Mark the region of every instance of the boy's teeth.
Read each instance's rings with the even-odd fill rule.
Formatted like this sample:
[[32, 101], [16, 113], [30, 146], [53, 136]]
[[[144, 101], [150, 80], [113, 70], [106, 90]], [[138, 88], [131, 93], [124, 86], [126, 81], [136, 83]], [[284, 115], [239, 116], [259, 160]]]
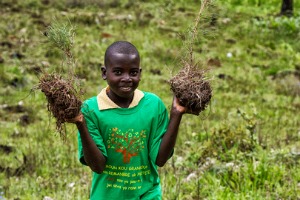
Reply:
[[130, 90], [132, 88], [128, 87], [120, 87], [124, 90]]

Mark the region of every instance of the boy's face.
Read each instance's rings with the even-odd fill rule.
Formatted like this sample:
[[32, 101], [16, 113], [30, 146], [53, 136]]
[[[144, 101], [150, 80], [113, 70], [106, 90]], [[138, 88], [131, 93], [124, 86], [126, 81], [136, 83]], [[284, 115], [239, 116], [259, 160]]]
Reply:
[[102, 70], [102, 76], [104, 80], [106, 80], [110, 88], [108, 94], [112, 101], [116, 102], [120, 102], [128, 100], [132, 100], [135, 89], [138, 87], [141, 75], [140, 60], [138, 55], [132, 54], [128, 55], [128, 54], [115, 53], [115, 54], [110, 55], [105, 67]]

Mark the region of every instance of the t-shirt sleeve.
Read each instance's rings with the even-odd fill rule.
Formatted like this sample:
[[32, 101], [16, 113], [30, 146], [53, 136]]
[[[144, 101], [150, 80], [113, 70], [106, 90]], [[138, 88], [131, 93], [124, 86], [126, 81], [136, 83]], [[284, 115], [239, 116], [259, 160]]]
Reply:
[[[93, 109], [89, 108], [88, 104], [84, 103], [81, 109], [81, 111], [84, 116], [86, 122], [87, 128], [90, 134], [90, 135], [98, 148], [102, 153], [105, 157], [107, 157], [107, 153], [106, 148], [104, 144], [103, 139], [100, 133], [100, 130], [97, 128], [96, 121]], [[82, 143], [80, 135], [80, 133], [78, 130], [78, 152], [79, 160], [82, 164], [87, 165], [84, 159]]]
[[150, 158], [153, 163], [156, 163], [156, 159], [158, 154], [162, 139], [163, 136], [167, 130], [168, 125], [169, 121], [167, 109], [166, 108], [162, 102], [160, 102], [158, 108], [158, 113], [157, 117], [154, 121], [150, 138], [150, 144], [149, 142], [150, 148]]

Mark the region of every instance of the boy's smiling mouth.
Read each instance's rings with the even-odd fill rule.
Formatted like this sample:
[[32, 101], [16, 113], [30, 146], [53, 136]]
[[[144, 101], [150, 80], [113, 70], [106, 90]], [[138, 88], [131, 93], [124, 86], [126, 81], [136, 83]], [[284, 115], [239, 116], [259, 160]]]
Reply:
[[120, 90], [125, 91], [131, 91], [132, 89], [133, 88], [128, 86], [124, 87], [126, 86], [122, 86], [121, 85]]

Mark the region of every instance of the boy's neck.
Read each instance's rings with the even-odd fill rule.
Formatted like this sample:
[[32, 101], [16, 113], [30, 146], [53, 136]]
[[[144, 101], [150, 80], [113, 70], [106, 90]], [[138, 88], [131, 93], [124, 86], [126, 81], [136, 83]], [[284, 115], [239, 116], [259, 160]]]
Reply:
[[133, 99], [133, 95], [134, 96], [133, 94], [131, 98], [124, 98], [120, 97], [117, 99], [112, 97], [108, 89], [106, 92], [106, 93], [109, 98], [117, 105], [122, 108], [128, 108], [130, 105]]

